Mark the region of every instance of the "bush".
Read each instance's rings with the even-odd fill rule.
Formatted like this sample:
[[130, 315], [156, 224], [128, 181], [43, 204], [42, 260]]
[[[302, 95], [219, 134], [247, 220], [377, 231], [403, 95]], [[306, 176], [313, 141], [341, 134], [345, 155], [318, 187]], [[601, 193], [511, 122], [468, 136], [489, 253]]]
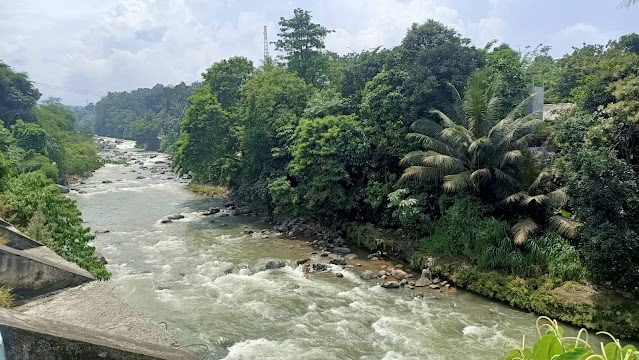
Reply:
[[103, 264], [99, 263], [94, 256], [95, 248], [87, 244], [95, 238], [90, 233], [90, 229], [82, 226], [81, 214], [74, 201], [60, 195], [57, 186], [40, 171], [23, 174], [10, 180], [8, 190], [1, 195], [10, 221], [23, 228], [29, 228], [39, 234], [51, 234], [46, 238], [41, 239], [45, 244], [67, 260], [74, 262], [100, 279], [105, 280], [110, 276]]
[[[622, 347], [620, 342], [611, 335], [604, 333], [612, 339], [605, 346], [603, 342], [593, 348], [588, 341], [588, 335], [586, 329], [581, 329], [576, 338], [570, 337], [564, 337], [564, 331], [558, 324], [556, 320], [552, 320], [547, 317], [540, 317], [537, 321], [537, 331], [540, 337], [531, 349], [525, 347], [513, 349], [506, 358], [506, 360], [567, 360], [571, 359], [610, 360], [624, 359], [625, 360], [634, 360], [639, 359], [639, 353], [634, 345], [627, 345]], [[600, 349], [604, 352], [600, 354], [594, 354]]]

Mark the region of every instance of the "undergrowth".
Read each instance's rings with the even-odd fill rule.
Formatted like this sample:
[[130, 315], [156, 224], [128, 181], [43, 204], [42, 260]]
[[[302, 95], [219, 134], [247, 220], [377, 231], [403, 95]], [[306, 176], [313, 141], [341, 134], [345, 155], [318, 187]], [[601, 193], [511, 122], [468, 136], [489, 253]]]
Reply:
[[190, 182], [188, 186], [188, 189], [199, 194], [209, 197], [217, 197], [225, 195], [228, 193], [228, 189], [224, 187], [210, 185], [206, 185], [194, 183]]

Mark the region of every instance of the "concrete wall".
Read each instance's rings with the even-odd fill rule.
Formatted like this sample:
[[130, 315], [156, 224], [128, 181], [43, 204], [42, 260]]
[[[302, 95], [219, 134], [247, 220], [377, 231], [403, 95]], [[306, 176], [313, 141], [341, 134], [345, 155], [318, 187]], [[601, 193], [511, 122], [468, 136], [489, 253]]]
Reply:
[[11, 229], [11, 225], [7, 226], [3, 224], [9, 224], [4, 221], [0, 222], [0, 236], [7, 240], [8, 240], [8, 246], [21, 250], [43, 246], [43, 244], [38, 242], [23, 235]]
[[5, 345], [7, 360], [26, 360], [30, 359], [45, 360], [65, 360], [69, 359], [80, 360], [110, 359], [117, 360], [153, 360], [157, 359], [168, 360], [194, 360], [193, 356], [181, 350], [166, 346], [137, 342], [121, 336], [109, 335], [89, 329], [74, 326], [29, 315], [6, 309], [0, 309], [0, 329]]
[[0, 283], [13, 289], [13, 293], [18, 301], [60, 290], [68, 287], [72, 287], [95, 280], [88, 272], [78, 270], [58, 264], [45, 259], [32, 256], [23, 251], [14, 249], [7, 246], [0, 246]]

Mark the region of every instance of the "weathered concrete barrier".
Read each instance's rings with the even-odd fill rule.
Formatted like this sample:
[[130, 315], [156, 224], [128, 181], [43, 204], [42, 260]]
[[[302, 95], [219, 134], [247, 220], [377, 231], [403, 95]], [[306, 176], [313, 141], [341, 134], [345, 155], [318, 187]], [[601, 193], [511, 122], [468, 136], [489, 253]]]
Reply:
[[102, 333], [97, 331], [29, 315], [6, 309], [0, 309], [0, 330], [6, 351], [7, 360], [26, 360], [30, 359], [45, 360], [60, 360], [64, 359], [85, 360], [105, 359], [122, 360], [180, 360], [184, 359], [193, 360], [193, 356], [181, 350], [172, 347], [135, 341], [122, 336]]
[[17, 249], [22, 250], [43, 246], [43, 244], [30, 238], [23, 235], [11, 229], [13, 226], [5, 221], [3, 219], [0, 223], [0, 236], [8, 241], [7, 245], [13, 248]]
[[0, 283], [12, 289], [17, 301], [30, 298], [66, 288], [76, 286], [96, 279], [90, 273], [70, 267], [28, 254], [25, 251], [17, 250], [7, 246], [0, 246]]

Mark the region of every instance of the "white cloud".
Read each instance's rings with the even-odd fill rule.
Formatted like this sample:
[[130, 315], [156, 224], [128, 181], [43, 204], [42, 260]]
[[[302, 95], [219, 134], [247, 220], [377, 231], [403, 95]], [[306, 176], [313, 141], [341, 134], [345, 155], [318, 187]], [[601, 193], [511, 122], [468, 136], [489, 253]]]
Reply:
[[[342, 54], [380, 46], [391, 47], [398, 45], [412, 23], [421, 23], [431, 18], [458, 29], [463, 36], [470, 37], [478, 47], [493, 39], [518, 41], [517, 36], [528, 35], [528, 29], [519, 29], [517, 20], [508, 16], [519, 2], [514, 0], [329, 0], [290, 0], [82, 0], [24, 0], [16, 1], [0, 0], [0, 58], [20, 71], [28, 71], [32, 79], [39, 83], [103, 93], [152, 86], [156, 83], [173, 84], [198, 80], [202, 71], [216, 61], [236, 55], [243, 55], [259, 64], [262, 56], [262, 28], [267, 24], [270, 42], [275, 40], [280, 16], [290, 17], [295, 6], [311, 10], [315, 21], [335, 31], [326, 38], [328, 49]], [[611, 37], [595, 25], [576, 23], [555, 34], [558, 45], [574, 44], [577, 40], [604, 43]], [[44, 96], [58, 96], [70, 103], [81, 104], [87, 101], [95, 101], [100, 97], [51, 89], [39, 84]]]

